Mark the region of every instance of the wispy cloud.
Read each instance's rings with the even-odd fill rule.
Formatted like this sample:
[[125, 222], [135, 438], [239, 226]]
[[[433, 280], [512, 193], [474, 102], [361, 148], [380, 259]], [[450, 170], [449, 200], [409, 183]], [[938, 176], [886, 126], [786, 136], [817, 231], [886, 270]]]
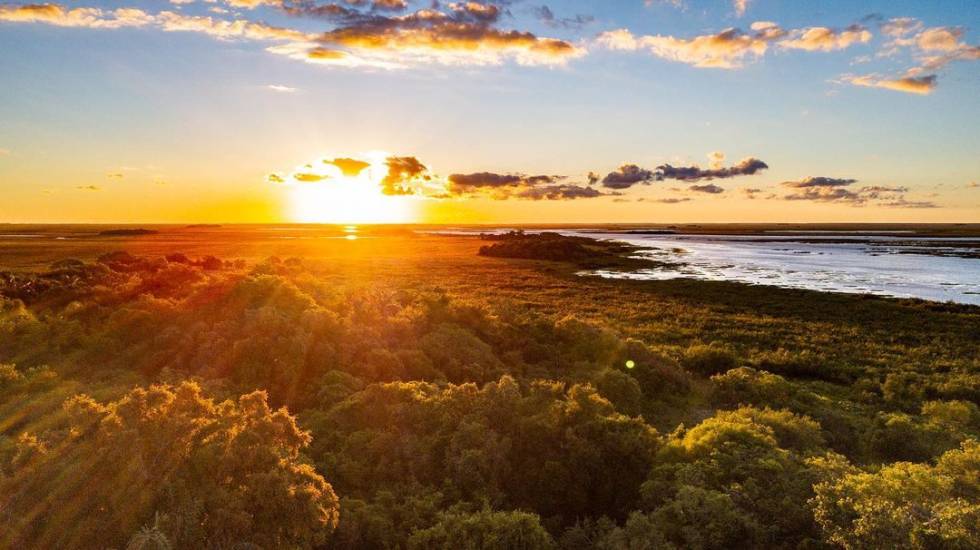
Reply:
[[737, 17], [742, 17], [746, 13], [750, 0], [733, 0], [733, 6]]
[[780, 47], [790, 49], [797, 49], [809, 51], [822, 51], [826, 52], [845, 49], [855, 44], [865, 44], [871, 40], [873, 34], [866, 28], [859, 25], [854, 25], [839, 30], [826, 27], [811, 27], [790, 32], [788, 38], [779, 42]]
[[299, 90], [293, 87], [282, 85], [274, 84], [270, 84], [265, 87], [270, 90], [281, 93], [293, 93]]
[[736, 28], [726, 29], [716, 34], [704, 35], [686, 39], [667, 35], [658, 35], [636, 36], [626, 28], [601, 33], [597, 39], [598, 44], [612, 50], [639, 51], [646, 51], [658, 57], [703, 68], [715, 68], [730, 69], [742, 66], [747, 58], [758, 58], [765, 54], [771, 42], [785, 35], [785, 32], [773, 23], [755, 23], [751, 33], [746, 33]]
[[802, 179], [782, 182], [781, 185], [793, 191], [781, 198], [785, 200], [794, 201], [809, 201], [829, 203], [840, 203], [852, 206], [865, 206], [871, 204], [881, 207], [896, 208], [934, 208], [939, 206], [930, 201], [920, 201], [907, 199], [908, 188], [897, 186], [865, 186], [858, 188], [850, 187], [859, 181], [853, 178], [843, 178], [820, 176], [810, 176]]
[[899, 76], [884, 76], [880, 74], [857, 75], [849, 74], [842, 75], [837, 81], [857, 86], [879, 88], [920, 95], [928, 95], [936, 89], [938, 82], [937, 72], [956, 61], [980, 61], [980, 46], [967, 44], [963, 39], [964, 32], [962, 28], [945, 26], [928, 28], [918, 19], [907, 17], [900, 17], [883, 21], [880, 26], [883, 35], [889, 38], [878, 52], [877, 57], [893, 58], [907, 51], [914, 65]]
[[937, 85], [937, 76], [933, 74], [921, 76], [906, 76], [895, 78], [890, 78], [875, 74], [867, 75], [853, 75], [847, 74], [840, 77], [839, 81], [861, 87], [879, 88], [920, 95], [927, 95], [932, 93]]
[[749, 33], [737, 28], [729, 28], [717, 33], [685, 38], [666, 35], [635, 36], [630, 30], [624, 28], [603, 33], [598, 36], [596, 44], [613, 50], [646, 51], [658, 57], [702, 68], [736, 69], [741, 67], [748, 61], [763, 57], [774, 43], [784, 49], [812, 51], [834, 51], [869, 42], [873, 35], [863, 26], [853, 25], [841, 30], [825, 27], [811, 27], [787, 31], [774, 22], [758, 21], [751, 24]]

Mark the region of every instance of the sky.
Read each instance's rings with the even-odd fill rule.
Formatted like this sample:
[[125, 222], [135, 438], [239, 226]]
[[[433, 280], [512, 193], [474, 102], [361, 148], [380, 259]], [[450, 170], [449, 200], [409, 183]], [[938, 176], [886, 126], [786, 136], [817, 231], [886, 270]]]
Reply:
[[884, 1], [668, 0], [511, 0], [452, 2], [425, 0], [256, 0], [84, 1], [59, 4], [0, 2], [0, 222], [186, 223], [281, 222], [563, 223], [616, 222], [980, 222], [980, 13], [975, 0]]

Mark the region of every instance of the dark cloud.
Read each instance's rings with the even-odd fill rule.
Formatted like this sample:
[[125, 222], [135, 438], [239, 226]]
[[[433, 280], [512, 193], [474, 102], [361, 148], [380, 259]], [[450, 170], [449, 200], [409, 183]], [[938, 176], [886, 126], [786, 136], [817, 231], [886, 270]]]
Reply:
[[401, 11], [408, 6], [403, 2], [373, 2], [368, 9], [366, 2], [336, 2], [321, 4], [308, 0], [284, 0], [280, 8], [292, 15], [323, 18], [337, 24], [337, 28], [321, 34], [316, 40], [322, 43], [376, 53], [410, 51], [414, 54], [424, 53], [437, 61], [442, 54], [450, 57], [510, 54], [519, 55], [522, 62], [561, 62], [565, 59], [581, 54], [579, 49], [564, 40], [540, 37], [526, 31], [504, 30], [496, 27], [505, 11], [500, 6], [506, 3], [466, 1], [447, 3], [432, 2], [431, 6], [409, 13], [397, 15], [384, 12]]
[[908, 192], [910, 190], [906, 187], [869, 186], [860, 189], [859, 192], [865, 199], [879, 199], [892, 200], [896, 195], [900, 195]]
[[719, 194], [724, 192], [724, 188], [713, 184], [706, 184], [702, 185], [691, 185], [688, 189], [692, 191], [697, 192], [713, 194]]
[[655, 179], [655, 173], [649, 170], [643, 169], [634, 164], [625, 164], [615, 171], [608, 173], [602, 180], [602, 186], [612, 189], [626, 189], [631, 187], [636, 184], [645, 184]]
[[894, 201], [881, 203], [880, 206], [891, 208], [903, 208], [922, 209], [939, 208], [939, 206], [933, 202], [929, 201], [909, 201], [903, 198], [901, 198]]
[[696, 166], [684, 167], [675, 167], [668, 164], [657, 167], [657, 179], [673, 179], [687, 181], [692, 181], [729, 178], [742, 175], [753, 175], [762, 170], [770, 168], [766, 163], [758, 159], [749, 157], [730, 167], [703, 169]]
[[382, 192], [387, 195], [410, 195], [416, 192], [412, 183], [420, 179], [430, 180], [427, 167], [414, 157], [401, 157], [391, 156], [386, 159], [386, 165], [389, 171], [381, 182]]
[[488, 172], [480, 172], [468, 174], [451, 174], [448, 179], [448, 191], [451, 196], [482, 195], [499, 200], [511, 199], [550, 200], [569, 200], [583, 198], [591, 198], [612, 195], [584, 185], [557, 183], [567, 178], [565, 176], [548, 175], [502, 174]]
[[808, 177], [800, 180], [783, 182], [782, 185], [796, 191], [782, 197], [784, 200], [842, 203], [854, 206], [865, 206], [871, 204], [882, 207], [897, 208], [928, 208], [937, 207], [934, 203], [926, 201], [911, 201], [906, 198], [909, 188], [900, 186], [866, 186], [855, 189], [848, 188], [858, 181], [853, 179], [822, 177]]
[[361, 173], [365, 169], [371, 165], [367, 162], [350, 158], [337, 158], [332, 160], [324, 160], [324, 163], [335, 166], [340, 169], [344, 176], [355, 177]]
[[532, 9], [536, 17], [550, 27], [569, 29], [580, 29], [596, 20], [592, 15], [577, 14], [573, 17], [567, 17], [561, 18], [556, 16], [552, 10], [546, 4]]
[[638, 184], [647, 184], [653, 181], [662, 181], [670, 179], [684, 181], [694, 181], [729, 178], [742, 175], [752, 175], [769, 167], [766, 163], [758, 159], [749, 157], [743, 160], [734, 166], [704, 169], [696, 166], [678, 167], [666, 164], [657, 167], [655, 171], [644, 169], [634, 164], [627, 164], [622, 166], [617, 170], [608, 174], [602, 181], [604, 186], [613, 189], [626, 189]]
[[783, 197], [787, 200], [801, 200], [825, 202], [848, 202], [860, 204], [864, 202], [860, 194], [840, 187], [807, 187], [796, 193], [790, 194]]
[[564, 176], [550, 175], [538, 175], [530, 176], [522, 174], [501, 174], [489, 172], [480, 172], [468, 174], [452, 174], [448, 177], [450, 192], [457, 194], [463, 194], [486, 189], [491, 189], [523, 186], [528, 187], [546, 184], [552, 184], [565, 178]]
[[670, 198], [655, 199], [655, 202], [666, 204], [674, 204], [691, 201], [691, 198], [683, 197], [678, 198], [674, 197], [668, 197]]
[[595, 188], [572, 184], [561, 184], [557, 185], [549, 185], [527, 188], [513, 195], [517, 198], [536, 200], [571, 200], [581, 198], [593, 198], [606, 195]]
[[836, 178], [820, 176], [812, 176], [798, 180], [781, 182], [782, 186], [793, 188], [836, 187], [842, 187], [851, 185], [857, 182], [857, 179], [843, 178]]

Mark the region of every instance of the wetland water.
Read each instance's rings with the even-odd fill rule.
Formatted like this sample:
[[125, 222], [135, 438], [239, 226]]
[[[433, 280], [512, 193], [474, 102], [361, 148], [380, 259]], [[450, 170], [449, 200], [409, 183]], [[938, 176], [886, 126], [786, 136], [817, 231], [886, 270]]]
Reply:
[[980, 239], [963, 237], [933, 238], [898, 235], [863, 235], [848, 233], [817, 232], [788, 235], [714, 235], [625, 233], [590, 231], [560, 231], [564, 234], [623, 241], [641, 247], [644, 255], [666, 264], [662, 267], [632, 272], [598, 272], [602, 277], [640, 279], [692, 278], [706, 280], [726, 280], [783, 287], [916, 298], [980, 305]]

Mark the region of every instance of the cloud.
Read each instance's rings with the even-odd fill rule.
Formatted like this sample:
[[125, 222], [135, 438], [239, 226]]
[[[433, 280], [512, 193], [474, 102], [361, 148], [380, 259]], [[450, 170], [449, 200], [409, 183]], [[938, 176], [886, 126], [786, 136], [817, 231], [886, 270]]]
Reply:
[[88, 185], [86, 186], [77, 186], [76, 188], [77, 190], [90, 191], [100, 191], [101, 189], [100, 187], [93, 185]]
[[504, 174], [489, 172], [479, 172], [468, 174], [451, 174], [448, 178], [447, 192], [449, 196], [483, 196], [497, 200], [516, 199], [541, 200], [568, 200], [594, 198], [613, 195], [613, 193], [604, 193], [597, 189], [583, 185], [559, 182], [567, 178], [559, 175], [528, 175], [516, 173]]
[[153, 22], [153, 17], [142, 10], [130, 8], [121, 8], [114, 10], [104, 10], [97, 8], [82, 7], [70, 9], [51, 3], [31, 4], [18, 6], [12, 5], [0, 5], [0, 21], [27, 23], [40, 23], [63, 27], [76, 27], [110, 29], [145, 26]]
[[[602, 179], [602, 186], [613, 189], [627, 189], [637, 184], [648, 184], [653, 181], [675, 180], [692, 182], [701, 180], [722, 179], [745, 175], [753, 175], [764, 169], [768, 169], [768, 164], [758, 159], [749, 157], [730, 167], [719, 167], [703, 169], [696, 166], [678, 167], [667, 164], [659, 166], [654, 170], [645, 169], [633, 164], [625, 164], [615, 171], [611, 172]], [[709, 159], [720, 162], [724, 158], [723, 154], [716, 152], [709, 155]]]
[[742, 17], [745, 13], [747, 9], [750, 0], [733, 0], [733, 6], [737, 17]]
[[808, 201], [838, 203], [844, 203], [853, 206], [864, 206], [872, 203], [879, 207], [898, 208], [929, 208], [938, 207], [934, 203], [926, 201], [911, 201], [906, 198], [909, 188], [899, 186], [866, 186], [853, 190], [848, 188], [858, 181], [848, 178], [836, 178], [817, 176], [804, 178], [800, 180], [784, 182], [780, 185], [794, 190], [793, 193], [783, 196], [783, 200], [798, 201]]
[[122, 179], [124, 178], [124, 174], [120, 172], [114, 172], [112, 173], [108, 173], [106, 174], [106, 178], [111, 179]]
[[313, 183], [325, 180], [330, 179], [330, 175], [319, 174], [311, 172], [300, 172], [292, 174], [292, 178], [295, 180], [302, 183]]
[[668, 164], [657, 167], [657, 179], [672, 179], [686, 181], [696, 181], [704, 179], [722, 179], [745, 175], [753, 175], [762, 170], [770, 168], [766, 163], [756, 158], [749, 157], [730, 167], [722, 168], [702, 169], [696, 166], [684, 167], [675, 167]]
[[607, 195], [594, 188], [572, 184], [561, 184], [557, 185], [549, 185], [524, 189], [513, 195], [517, 198], [536, 200], [572, 200], [582, 198], [593, 198]]
[[275, 183], [277, 184], [285, 182], [285, 178], [281, 174], [277, 173], [271, 173], [266, 176], [266, 181], [270, 183]]
[[324, 160], [324, 164], [332, 165], [340, 169], [344, 176], [355, 177], [359, 175], [362, 171], [370, 166], [370, 163], [361, 160], [350, 158], [337, 158], [330, 160]]
[[676, 204], [684, 202], [688, 202], [692, 200], [691, 198], [683, 197], [670, 197], [668, 198], [654, 199], [654, 203], [655, 202], [666, 204]]
[[281, 85], [271, 84], [266, 86], [267, 89], [277, 92], [282, 93], [293, 93], [297, 91], [297, 88]]
[[[655, 173], [649, 170], [643, 169], [634, 164], [624, 164], [618, 170], [608, 173], [602, 180], [602, 186], [612, 189], [627, 189], [638, 183], [646, 184], [655, 179]], [[590, 176], [590, 182], [593, 180]]]
[[402, 0], [347, 0], [342, 4], [279, 0], [226, 0], [226, 4], [235, 8], [275, 7], [295, 16], [329, 20], [335, 27], [325, 32], [310, 33], [243, 19], [231, 20], [166, 11], [150, 14], [141, 10], [124, 8], [110, 11], [96, 8], [67, 9], [57, 4], [38, 4], [22, 6], [0, 6], [0, 21], [47, 24], [70, 27], [111, 28], [150, 26], [169, 32], [196, 32], [222, 40], [236, 39], [285, 42], [268, 48], [268, 52], [311, 63], [352, 67], [363, 66], [389, 69], [427, 63], [488, 65], [513, 60], [524, 65], [561, 64], [585, 54], [584, 49], [564, 40], [537, 36], [527, 31], [505, 30], [496, 27], [502, 11], [496, 4], [471, 1], [441, 4], [402, 15], [386, 14], [404, 10], [408, 4]]
[[719, 194], [724, 192], [724, 188], [713, 184], [706, 184], [702, 185], [693, 185], [688, 188], [690, 190], [696, 192], [712, 194]]
[[511, 58], [522, 65], [562, 64], [585, 53], [582, 49], [564, 40], [539, 37], [529, 32], [499, 29], [494, 26], [499, 13], [494, 5], [469, 2], [464, 5], [450, 4], [449, 12], [427, 9], [400, 16], [363, 19], [319, 35], [318, 42], [351, 49], [365, 56], [372, 56], [396, 65], [408, 65], [421, 62], [429, 63], [491, 65]]
[[882, 77], [878, 75], [865, 75], [861, 76], [849, 75], [843, 75], [840, 79], [841, 82], [863, 87], [881, 88], [896, 91], [920, 95], [928, 95], [936, 88], [937, 82], [937, 76], [933, 74], [921, 76], [906, 76], [898, 78], [892, 78]]
[[970, 45], [961, 40], [964, 33], [963, 29], [951, 27], [935, 27], [923, 31], [915, 37], [915, 45], [922, 52], [920, 68], [924, 71], [934, 71], [942, 68], [954, 61], [975, 61], [980, 60], [980, 46]]
[[939, 205], [931, 201], [908, 201], [903, 198], [901, 198], [894, 201], [882, 203], [879, 206], [890, 208], [900, 208], [923, 209], [939, 208]]
[[601, 33], [597, 39], [599, 45], [615, 50], [637, 51], [644, 50], [658, 57], [703, 68], [718, 68], [729, 69], [741, 67], [746, 58], [758, 58], [766, 53], [769, 43], [782, 37], [787, 33], [773, 23], [757, 22], [752, 25], [753, 33], [746, 33], [736, 28], [726, 29], [716, 34], [703, 35], [688, 39], [661, 35], [635, 36], [627, 29], [620, 29]]
[[784, 196], [784, 200], [801, 200], [825, 202], [847, 202], [862, 203], [863, 201], [859, 194], [843, 188], [837, 187], [812, 187], [810, 188], [804, 188], [802, 191]]
[[839, 30], [826, 27], [810, 27], [787, 31], [774, 22], [758, 21], [750, 24], [750, 32], [745, 32], [738, 28], [728, 28], [718, 33], [685, 38], [666, 35], [636, 36], [626, 28], [601, 33], [596, 40], [597, 44], [611, 50], [646, 51], [658, 57], [702, 68], [734, 69], [742, 67], [746, 61], [763, 57], [773, 42], [783, 49], [795, 49], [809, 51], [831, 51], [844, 49], [854, 44], [870, 42], [872, 35], [868, 29], [860, 25], [853, 25]]
[[390, 156], [385, 161], [388, 170], [387, 174], [381, 182], [382, 193], [389, 195], [411, 195], [417, 192], [415, 184], [419, 180], [432, 179], [428, 174], [428, 168], [420, 162], [417, 158], [409, 156], [404, 157]]
[[858, 181], [856, 179], [844, 178], [836, 178], [821, 176], [812, 176], [798, 180], [781, 182], [782, 186], [793, 188], [836, 187], [848, 186]]
[[718, 151], [714, 151], [709, 153], [708, 152], [709, 166], [716, 169], [722, 167], [724, 163], [726, 157], [725, 153]]
[[871, 32], [861, 25], [852, 25], [844, 29], [837, 30], [826, 27], [813, 27], [791, 31], [788, 38], [779, 41], [779, 46], [783, 48], [811, 51], [822, 51], [826, 52], [845, 49], [854, 44], [870, 42], [872, 36]]
[[893, 18], [881, 24], [881, 32], [887, 36], [894, 38], [901, 38], [913, 33], [920, 31], [923, 27], [922, 22], [914, 18], [908, 17], [901, 17], [899, 18]]
[[521, 174], [500, 174], [489, 172], [480, 172], [469, 174], [451, 174], [448, 179], [450, 191], [457, 194], [470, 192], [474, 190], [522, 186], [531, 186], [541, 184], [549, 184], [564, 178], [563, 177], [546, 175], [529, 176]]
[[593, 22], [595, 18], [589, 15], [578, 14], [573, 17], [568, 17], [562, 18], [556, 17], [552, 10], [548, 6], [544, 5], [532, 9], [537, 18], [549, 26], [554, 28], [571, 29], [579, 29]]
[[916, 64], [910, 68], [900, 77], [884, 77], [875, 74], [861, 76], [843, 75], [839, 81], [860, 86], [882, 88], [922, 95], [927, 95], [933, 91], [937, 84], [936, 72], [955, 61], [980, 61], [980, 46], [970, 45], [963, 41], [964, 29], [957, 27], [939, 27], [925, 28], [921, 21], [913, 18], [903, 17], [888, 20], [881, 25], [882, 33], [891, 38], [878, 53], [878, 57], [893, 57], [904, 51], [908, 51]]

